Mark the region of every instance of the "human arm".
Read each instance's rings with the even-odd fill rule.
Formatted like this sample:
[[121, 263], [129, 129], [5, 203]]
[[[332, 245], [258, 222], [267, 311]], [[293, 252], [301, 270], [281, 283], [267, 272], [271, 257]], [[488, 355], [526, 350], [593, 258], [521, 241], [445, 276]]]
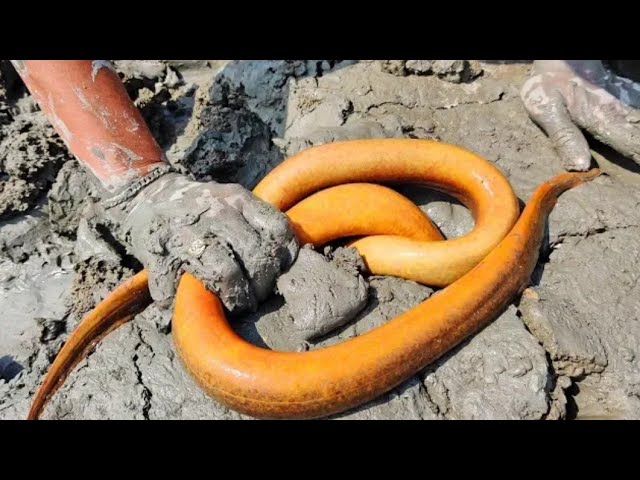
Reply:
[[166, 306], [173, 298], [177, 280], [183, 271], [190, 271], [218, 294], [229, 311], [238, 311], [253, 308], [270, 293], [277, 277], [293, 260], [297, 252], [297, 243], [285, 216], [238, 185], [196, 182], [176, 172], [167, 172], [168, 166], [161, 150], [139, 112], [129, 98], [119, 77], [108, 62], [84, 60], [58, 61], [12, 61], [39, 105], [76, 158], [88, 168], [104, 191], [105, 216], [115, 225], [113, 234], [124, 243], [149, 271], [149, 288], [154, 299]]

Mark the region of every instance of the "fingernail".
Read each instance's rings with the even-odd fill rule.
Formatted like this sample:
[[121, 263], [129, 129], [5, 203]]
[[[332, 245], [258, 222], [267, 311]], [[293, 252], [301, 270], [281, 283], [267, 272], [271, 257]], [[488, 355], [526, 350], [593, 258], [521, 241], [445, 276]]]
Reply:
[[573, 161], [569, 161], [565, 162], [565, 168], [570, 171], [586, 171], [590, 168], [591, 162], [590, 157], [588, 160], [582, 159], [573, 159]]

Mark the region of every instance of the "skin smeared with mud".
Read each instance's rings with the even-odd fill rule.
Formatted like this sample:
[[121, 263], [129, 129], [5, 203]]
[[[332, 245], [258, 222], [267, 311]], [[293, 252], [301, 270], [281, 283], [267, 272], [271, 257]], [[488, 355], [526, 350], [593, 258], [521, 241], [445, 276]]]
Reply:
[[[507, 175], [519, 198], [526, 200], [537, 186], [563, 170], [561, 160], [547, 136], [531, 121], [518, 95], [529, 74], [529, 63], [480, 62], [485, 74], [468, 83], [452, 84], [430, 74], [408, 73], [399, 76], [384, 72], [380, 61], [308, 61], [128, 61], [127, 72], [115, 63], [137, 105], [173, 164], [180, 167], [185, 152], [199, 135], [221, 169], [207, 173], [215, 177], [221, 172], [250, 189], [281, 159], [311, 145], [329, 141], [370, 136], [433, 138], [467, 147], [497, 164]], [[638, 363], [632, 359], [640, 350], [635, 272], [640, 268], [639, 190], [632, 163], [606, 153], [595, 160], [610, 174], [563, 195], [549, 218], [550, 240], [532, 282], [544, 317], [523, 317], [516, 303], [488, 327], [397, 388], [360, 408], [332, 417], [341, 419], [552, 418], [580, 417], [640, 418], [637, 388]], [[1, 355], [20, 365], [21, 373], [10, 379], [0, 377], [0, 419], [24, 418], [39, 383], [65, 338], [81, 318], [67, 314], [65, 304], [75, 304], [64, 278], [86, 287], [73, 295], [88, 295], [86, 305], [94, 305], [112, 289], [114, 279], [102, 284], [103, 269], [95, 268], [90, 276], [74, 272], [73, 234], [87, 195], [55, 181], [57, 193], [47, 205], [62, 204], [55, 216], [34, 215], [38, 205], [0, 227], [0, 307], [6, 313], [33, 292], [26, 303], [34, 307], [11, 316], [24, 333], [18, 337], [0, 329]], [[130, 323], [111, 333], [73, 372], [46, 409], [43, 418], [124, 419], [237, 419], [241, 416], [210, 399], [186, 373], [174, 352], [169, 328], [171, 312], [151, 306]], [[310, 350], [358, 336], [381, 325], [428, 297], [433, 289], [409, 281], [384, 276], [369, 278], [369, 303], [354, 321], [306, 345]], [[272, 296], [256, 312], [231, 319], [233, 329], [252, 343], [280, 350], [299, 350], [295, 336], [290, 336], [288, 309], [281, 297]], [[420, 188], [392, 185], [428, 213], [448, 239], [465, 234], [474, 225], [469, 211], [449, 198]], [[43, 343], [35, 319], [38, 315], [66, 321], [67, 326], [57, 339]], [[232, 114], [238, 131], [228, 145], [216, 132]], [[168, 70], [178, 71], [185, 84], [169, 87]], [[202, 157], [192, 172], [206, 171], [212, 160]], [[53, 228], [59, 226], [70, 233], [70, 240], [59, 239]], [[542, 318], [546, 326], [532, 328], [528, 318]], [[87, 185], [91, 175], [74, 169]], [[13, 233], [18, 227], [26, 233], [16, 237]], [[32, 103], [26, 95], [18, 101]], [[43, 131], [38, 123], [32, 131]]]
[[144, 189], [130, 201], [109, 210], [108, 216], [120, 225], [117, 233], [122, 240], [131, 247], [131, 251], [150, 271], [150, 290], [154, 299], [168, 306], [175, 293], [177, 279], [184, 270], [201, 277], [213, 291], [219, 292], [224, 305], [232, 312], [253, 309], [271, 293], [278, 275], [292, 263], [297, 252], [297, 242], [284, 214], [259, 200], [239, 185], [195, 182], [180, 174], [170, 173], [161, 177]]
[[125, 187], [133, 180], [146, 173], [164, 161], [164, 154], [152, 137], [138, 134], [144, 122], [139, 111], [133, 106], [115, 70], [105, 61], [92, 62], [86, 61], [62, 61], [52, 62], [32, 60], [14, 60], [13, 64], [24, 82], [67, 146], [92, 172], [108, 192], [115, 193]]
[[547, 133], [558, 149], [565, 166], [572, 170], [587, 170], [591, 163], [591, 156], [587, 142], [580, 131], [581, 127], [599, 140], [639, 163], [640, 155], [640, 84], [607, 71], [600, 60], [581, 60], [575, 61], [545, 60], [535, 62], [535, 74], [523, 86], [521, 96], [531, 116]]

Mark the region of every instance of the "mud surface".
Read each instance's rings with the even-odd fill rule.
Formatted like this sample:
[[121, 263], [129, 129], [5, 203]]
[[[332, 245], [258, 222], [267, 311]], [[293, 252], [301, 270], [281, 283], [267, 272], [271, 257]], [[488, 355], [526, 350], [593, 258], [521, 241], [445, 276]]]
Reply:
[[[237, 181], [249, 188], [286, 156], [312, 145], [339, 139], [378, 137], [431, 138], [462, 145], [492, 160], [509, 177], [518, 196], [524, 201], [538, 184], [563, 169], [548, 139], [529, 119], [517, 94], [529, 71], [529, 64], [462, 61], [170, 61], [118, 61], [117, 69], [174, 166], [203, 180]], [[597, 161], [610, 174], [562, 195], [550, 218], [548, 243], [532, 281], [532, 286], [489, 326], [394, 391], [336, 419], [539, 418], [640, 418], [640, 177], [637, 168], [598, 146]], [[86, 174], [61, 147], [61, 143], [3, 62], [0, 72], [0, 286], [0, 418], [23, 418], [39, 382], [62, 343], [82, 316], [117, 283], [141, 268], [111, 237], [93, 209], [97, 197]], [[175, 353], [170, 334], [170, 312], [152, 305], [130, 322], [113, 332], [76, 368], [45, 410], [44, 418], [220, 419], [245, 418], [208, 398], [187, 375]], [[432, 295], [432, 289], [396, 278], [359, 276], [357, 258], [328, 251], [325, 260], [317, 253], [314, 260], [334, 273], [303, 273], [307, 283], [297, 293], [285, 288], [287, 277], [281, 278], [280, 295], [273, 295], [256, 313], [232, 319], [235, 330], [259, 346], [287, 350], [313, 349], [364, 333]], [[473, 226], [467, 209], [442, 195], [415, 187], [398, 187], [430, 214], [447, 238], [461, 235]], [[318, 313], [349, 304], [350, 308], [335, 325], [297, 308], [294, 296], [308, 290], [331, 292], [324, 275], [351, 291], [350, 301], [317, 309]]]
[[321, 254], [309, 248], [304, 248], [299, 251], [296, 261], [291, 268], [278, 279], [277, 285], [278, 293], [283, 297], [289, 314], [291, 334], [303, 341], [312, 339], [334, 330], [352, 319], [363, 309], [367, 302], [367, 284], [356, 268], [350, 272], [340, 266], [339, 260], [331, 263]]

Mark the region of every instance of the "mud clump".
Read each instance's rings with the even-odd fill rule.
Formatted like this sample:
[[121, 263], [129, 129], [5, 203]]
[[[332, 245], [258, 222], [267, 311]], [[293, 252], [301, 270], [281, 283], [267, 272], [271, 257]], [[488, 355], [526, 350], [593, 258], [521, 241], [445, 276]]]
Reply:
[[335, 266], [347, 272], [351, 273], [354, 277], [368, 272], [364, 261], [362, 257], [356, 249], [352, 247], [341, 247], [333, 248], [330, 246], [326, 246], [323, 252], [324, 256], [328, 258]]
[[126, 278], [130, 277], [133, 273], [133, 271], [122, 266], [118, 263], [104, 259], [87, 259], [78, 263], [75, 268], [76, 275], [71, 286], [71, 294], [69, 298], [69, 306], [74, 314], [80, 319], [94, 307]]
[[95, 224], [91, 225], [84, 217], [79, 223], [74, 251], [77, 261], [74, 268], [75, 274], [71, 288], [68, 305], [71, 313], [75, 314], [78, 320], [91, 310], [96, 304], [104, 298], [125, 278], [132, 276], [134, 272], [123, 265], [123, 260], [115, 248], [108, 243], [101, 235], [98, 228]]
[[292, 87], [298, 79], [320, 78], [333, 71], [350, 65], [353, 61], [339, 60], [281, 60], [277, 61], [237, 61], [221, 62], [219, 73], [206, 91], [200, 90], [193, 110], [194, 118], [185, 131], [192, 141], [181, 158], [176, 160], [198, 179], [205, 180], [215, 179], [239, 183], [251, 190], [263, 176], [284, 158], [283, 150], [278, 142], [284, 135], [292, 109], [288, 102]]
[[272, 148], [270, 127], [262, 121], [259, 116], [248, 108], [243, 87], [231, 86], [227, 81], [221, 80], [214, 86], [214, 94], [210, 104], [202, 115], [204, 129], [185, 153], [182, 163], [197, 180], [206, 181], [214, 180], [222, 182], [240, 183], [251, 188], [256, 180], [255, 168], [269, 158], [279, 153]]
[[205, 181], [215, 179], [222, 182], [242, 182], [241, 172], [245, 166], [252, 164], [253, 157], [260, 151], [264, 155], [270, 150], [270, 132], [268, 126], [264, 124], [256, 114], [248, 110], [244, 101], [242, 90], [233, 92], [227, 84], [223, 83], [220, 87], [220, 94], [215, 97], [206, 115], [205, 130], [194, 142], [191, 147], [186, 153], [182, 162], [196, 179]]
[[51, 229], [55, 232], [70, 237], [74, 237], [78, 228], [81, 219], [90, 216], [89, 211], [93, 203], [100, 199], [100, 194], [92, 177], [75, 159], [65, 163], [59, 171], [55, 181], [48, 193], [49, 206], [48, 210]]
[[382, 63], [383, 70], [394, 75], [404, 76], [411, 75], [434, 75], [445, 81], [453, 83], [466, 83], [475, 79], [484, 72], [479, 62], [466, 60], [390, 60]]
[[288, 271], [279, 277], [277, 284], [278, 291], [285, 299], [292, 321], [290, 334], [302, 342], [325, 334], [353, 319], [364, 307], [367, 301], [367, 284], [355, 267], [352, 259], [348, 270], [340, 267], [340, 263], [346, 263], [346, 261], [331, 262], [310, 248], [304, 248], [299, 251], [296, 261]]
[[25, 88], [14, 68], [8, 60], [0, 60], [0, 126], [8, 124], [20, 113], [21, 109], [19, 104], [19, 100], [24, 97], [25, 92]]
[[3, 175], [0, 179], [0, 218], [24, 212], [35, 205], [40, 196], [45, 193], [53, 182], [58, 171], [64, 162], [71, 158], [63, 142], [42, 115], [32, 114], [29, 119], [22, 116], [17, 118], [11, 123], [0, 128], [0, 171]]
[[49, 188], [62, 164], [71, 158], [64, 144], [41, 112], [35, 110], [29, 96], [25, 97], [25, 88], [9, 61], [0, 61], [0, 219], [21, 214], [32, 208]]
[[549, 409], [548, 387], [550, 378], [544, 350], [517, 317], [515, 307], [510, 307], [507, 311], [478, 334], [467, 340], [462, 347], [450, 352], [428, 368], [424, 380], [427, 393], [437, 412], [445, 418], [458, 419], [541, 419]]
[[65, 331], [66, 327], [66, 323], [65, 319], [55, 319], [38, 318], [36, 321], [40, 327], [41, 331], [40, 338], [41, 343], [48, 343], [57, 338]]
[[13, 117], [10, 105], [8, 99], [8, 93], [10, 80], [6, 78], [9, 73], [10, 76], [10, 63], [4, 60], [0, 60], [0, 127], [9, 123]]
[[189, 118], [192, 112], [194, 91], [195, 87], [184, 82], [181, 74], [166, 61], [154, 60], [121, 60], [113, 62], [119, 74], [130, 97], [138, 109], [159, 145], [166, 150], [173, 146]]

